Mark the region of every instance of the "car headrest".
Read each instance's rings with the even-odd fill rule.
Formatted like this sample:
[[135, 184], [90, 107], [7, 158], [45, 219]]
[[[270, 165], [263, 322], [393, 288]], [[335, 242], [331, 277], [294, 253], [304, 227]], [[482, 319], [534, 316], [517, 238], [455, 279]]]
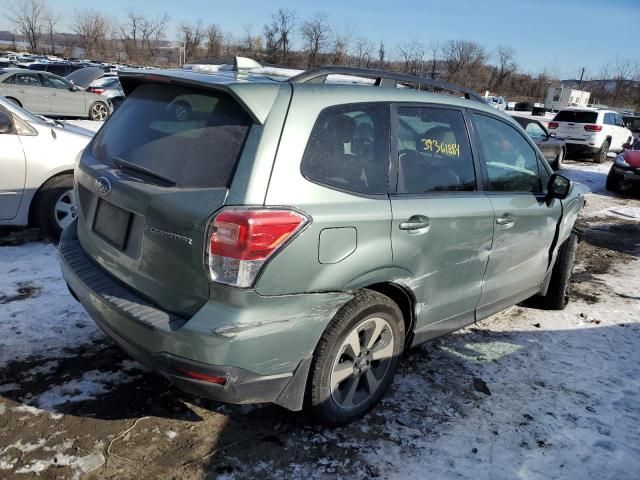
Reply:
[[356, 129], [355, 121], [349, 116], [343, 114], [338, 116], [334, 116], [328, 119], [324, 127], [325, 133], [342, 143], [348, 143], [353, 139]]

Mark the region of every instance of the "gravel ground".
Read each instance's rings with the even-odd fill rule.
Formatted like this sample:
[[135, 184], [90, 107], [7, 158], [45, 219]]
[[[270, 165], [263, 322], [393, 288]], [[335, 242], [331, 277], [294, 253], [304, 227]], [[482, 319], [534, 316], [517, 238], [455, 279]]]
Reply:
[[581, 221], [587, 232], [580, 246], [571, 291], [571, 304], [564, 312], [548, 312], [521, 305], [405, 354], [393, 387], [380, 406], [360, 422], [334, 430], [311, 425], [305, 416], [271, 406], [242, 407], [228, 406], [183, 394], [120, 352], [96, 327], [70, 295], [60, 277], [55, 246], [39, 241], [37, 231], [18, 232], [0, 239], [0, 479], [119, 478], [207, 479], [214, 478], [403, 478], [412, 477], [498, 479], [604, 478], [637, 479], [640, 471], [640, 375], [640, 278], [640, 200], [629, 195], [611, 196], [602, 190], [608, 166], [567, 160], [563, 171], [593, 189]]

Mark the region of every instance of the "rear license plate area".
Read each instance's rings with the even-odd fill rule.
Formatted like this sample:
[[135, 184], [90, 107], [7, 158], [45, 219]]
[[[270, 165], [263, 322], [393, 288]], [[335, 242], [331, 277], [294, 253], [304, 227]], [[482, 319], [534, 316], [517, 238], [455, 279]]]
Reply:
[[97, 205], [93, 225], [93, 231], [99, 236], [115, 247], [120, 250], [124, 250], [129, 232], [132, 217], [131, 213], [112, 204], [100, 198]]

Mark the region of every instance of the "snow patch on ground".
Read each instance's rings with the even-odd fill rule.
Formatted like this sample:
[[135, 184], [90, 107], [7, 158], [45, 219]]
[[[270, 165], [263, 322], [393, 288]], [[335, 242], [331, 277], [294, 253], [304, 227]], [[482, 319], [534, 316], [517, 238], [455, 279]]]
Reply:
[[136, 378], [121, 371], [109, 372], [102, 372], [97, 370], [85, 372], [81, 378], [75, 379], [60, 385], [55, 386], [44, 393], [35, 398], [34, 402], [39, 408], [50, 411], [61, 405], [71, 402], [78, 402], [88, 400], [92, 400], [105, 393], [111, 390], [111, 385], [118, 384], [127, 383]]
[[603, 211], [607, 214], [615, 217], [622, 218], [626, 220], [631, 220], [640, 222], [640, 207], [613, 207]]
[[0, 296], [14, 297], [19, 288], [37, 289], [39, 298], [27, 296], [2, 304], [0, 310], [0, 365], [29, 357], [61, 357], [65, 347], [74, 347], [92, 340], [104, 337], [79, 303], [73, 300], [61, 275], [56, 247], [43, 241], [19, 246], [5, 246], [0, 248], [0, 271], [4, 272], [0, 278]]

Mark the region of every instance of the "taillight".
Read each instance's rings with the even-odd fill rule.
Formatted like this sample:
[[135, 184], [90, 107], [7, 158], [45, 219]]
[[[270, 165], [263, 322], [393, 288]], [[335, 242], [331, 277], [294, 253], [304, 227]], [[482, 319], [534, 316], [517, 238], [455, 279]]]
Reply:
[[226, 385], [226, 378], [222, 377], [205, 374], [180, 368], [175, 368], [176, 372], [181, 375], [197, 380], [220, 385]]
[[583, 126], [586, 131], [599, 132], [603, 129], [602, 125], [591, 124], [587, 124]]
[[88, 92], [97, 94], [101, 94], [105, 92], [105, 89], [98, 88], [94, 87], [89, 87], [87, 90]]
[[230, 208], [223, 210], [214, 217], [210, 225], [207, 246], [206, 259], [211, 280], [217, 282], [240, 287], [250, 287], [253, 283], [265, 262], [284, 244], [296, 234], [307, 224], [308, 220], [305, 216], [293, 210], [277, 209], [262, 209]]
[[548, 123], [548, 129], [555, 129], [559, 126], [558, 122], [553, 122], [553, 121]]

